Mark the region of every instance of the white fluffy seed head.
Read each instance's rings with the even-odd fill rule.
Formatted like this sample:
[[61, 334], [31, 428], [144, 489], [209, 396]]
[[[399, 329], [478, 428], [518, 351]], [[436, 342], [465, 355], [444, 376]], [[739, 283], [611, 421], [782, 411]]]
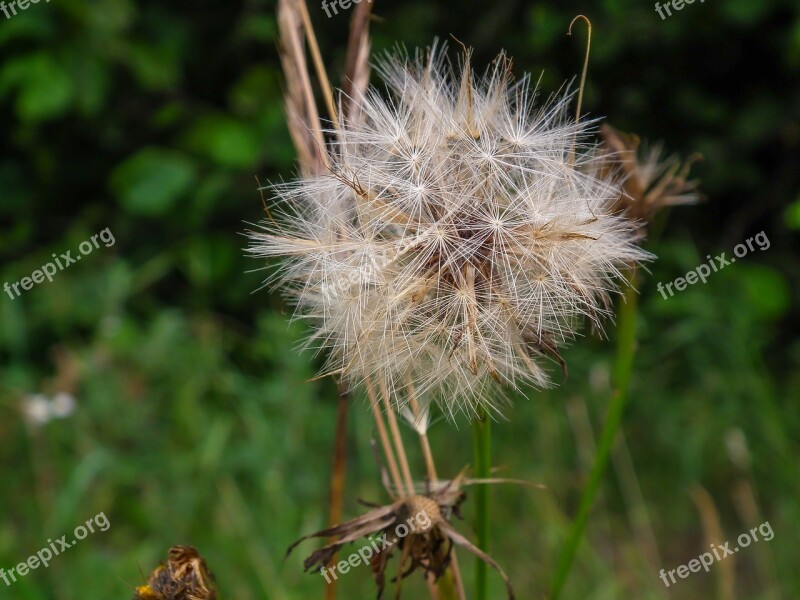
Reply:
[[557, 357], [557, 347], [575, 336], [579, 323], [587, 317], [597, 325], [607, 312], [623, 268], [649, 257], [636, 244], [635, 224], [611, 210], [621, 193], [618, 183], [599, 178], [594, 147], [586, 143], [588, 124], [568, 119], [570, 96], [565, 94], [536, 109], [528, 77], [512, 83], [507, 60], [502, 54], [481, 78], [473, 75], [467, 63], [457, 74], [434, 48], [412, 60], [401, 54], [384, 58], [378, 65], [388, 94], [373, 88], [360, 100], [359, 120], [343, 123], [340, 131], [332, 132], [330, 173], [301, 179], [272, 188], [282, 209], [278, 221], [265, 221], [263, 230], [252, 233], [249, 251], [257, 257], [284, 257], [281, 268], [268, 283], [279, 284], [298, 307], [296, 315], [312, 319], [315, 326], [308, 345], [329, 351], [328, 372], [338, 373], [357, 384], [369, 378], [380, 383], [401, 410], [409, 397], [419, 398], [423, 409], [437, 401], [446, 414], [474, 413], [479, 404], [496, 411], [503, 398], [502, 388], [524, 383], [545, 387], [549, 380], [541, 359]]

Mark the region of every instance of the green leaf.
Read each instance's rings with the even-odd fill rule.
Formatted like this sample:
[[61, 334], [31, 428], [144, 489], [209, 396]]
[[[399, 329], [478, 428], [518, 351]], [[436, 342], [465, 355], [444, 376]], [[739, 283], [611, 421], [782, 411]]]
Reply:
[[130, 213], [149, 216], [155, 216], [165, 214], [189, 188], [195, 179], [195, 166], [189, 158], [179, 152], [155, 147], [150, 147], [141, 150], [116, 168], [110, 178], [111, 188], [124, 208]]
[[747, 298], [747, 304], [753, 315], [767, 319], [775, 319], [787, 313], [790, 307], [791, 297], [788, 285], [783, 275], [771, 268], [758, 265], [748, 265], [747, 270], [742, 278]]
[[39, 53], [10, 61], [0, 72], [0, 98], [13, 89], [17, 89], [16, 110], [20, 120], [31, 122], [43, 121], [61, 116], [68, 109], [74, 94], [74, 84], [67, 71], [49, 55], [44, 53]]
[[238, 80], [229, 93], [230, 104], [235, 114], [252, 116], [256, 115], [268, 105], [276, 105], [283, 109], [280, 93], [281, 83], [277, 73], [262, 66], [258, 66], [250, 69]]
[[754, 2], [751, 0], [728, 0], [720, 5], [722, 12], [728, 16], [732, 21], [744, 25], [753, 24], [761, 20], [770, 9], [769, 3], [765, 2]]
[[87, 54], [78, 48], [70, 50], [65, 61], [69, 68], [71, 80], [76, 83], [75, 98], [75, 103], [78, 110], [85, 116], [93, 116], [99, 113], [104, 106], [110, 83], [109, 69], [106, 63], [98, 57]]
[[189, 241], [184, 250], [185, 254], [185, 268], [188, 279], [196, 286], [206, 286], [222, 280], [231, 270], [234, 266], [237, 252], [228, 239], [222, 238], [209, 238], [209, 236], [199, 236]]
[[277, 28], [275, 18], [270, 14], [253, 13], [246, 18], [242, 19], [238, 33], [242, 38], [255, 41], [262, 43], [269, 43], [274, 41], [277, 33]]
[[125, 56], [129, 66], [141, 86], [147, 91], [158, 91], [171, 89], [179, 82], [180, 72], [177, 47], [173, 44], [165, 42], [155, 46], [151, 46], [137, 43], [132, 45], [128, 48]]
[[223, 166], [234, 168], [248, 167], [254, 164], [260, 155], [261, 147], [258, 137], [251, 127], [230, 117], [218, 115], [211, 115], [198, 120], [188, 135], [187, 140], [192, 149], [207, 156], [215, 162]]
[[784, 213], [784, 220], [787, 227], [791, 229], [800, 230], [800, 199], [799, 199], [788, 206]]
[[53, 21], [49, 19], [35, 18], [17, 18], [19, 19], [3, 20], [3, 25], [0, 29], [0, 46], [4, 46], [14, 41], [18, 43], [22, 40], [34, 40], [41, 43], [44, 40], [53, 35], [56, 31]]

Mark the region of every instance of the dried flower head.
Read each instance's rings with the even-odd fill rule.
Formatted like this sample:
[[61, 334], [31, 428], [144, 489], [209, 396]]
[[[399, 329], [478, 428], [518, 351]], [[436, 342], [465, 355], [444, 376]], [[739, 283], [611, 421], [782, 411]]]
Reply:
[[699, 154], [694, 154], [683, 162], [675, 156], [662, 159], [662, 148], [659, 144], [642, 151], [640, 139], [634, 135], [620, 132], [604, 122], [600, 130], [603, 141], [600, 151], [604, 158], [601, 164], [602, 177], [621, 177], [623, 193], [616, 204], [616, 209], [637, 220], [643, 225], [648, 224], [659, 210], [669, 206], [693, 204], [699, 200], [700, 196], [697, 190], [699, 181], [687, 180], [692, 164], [701, 158]]
[[323, 574], [335, 555], [344, 545], [371, 536], [371, 545], [364, 546], [358, 553], [363, 557], [368, 557], [378, 589], [378, 600], [382, 597], [385, 586], [385, 573], [390, 560], [397, 550], [400, 554], [394, 579], [399, 597], [401, 581], [418, 569], [438, 580], [444, 573], [450, 563], [454, 546], [460, 546], [484, 561], [497, 571], [505, 582], [509, 600], [514, 600], [514, 593], [508, 576], [494, 560], [457, 531], [449, 521], [453, 515], [460, 518], [459, 507], [466, 498], [461, 486], [478, 483], [482, 484], [500, 482], [505, 480], [470, 480], [466, 478], [466, 471], [462, 471], [455, 479], [440, 483], [423, 493], [403, 497], [388, 505], [377, 507], [361, 516], [336, 526], [305, 536], [293, 544], [287, 551], [287, 557], [297, 545], [307, 539], [335, 537], [334, 541], [315, 551], [303, 561], [306, 571], [322, 570]]
[[159, 565], [151, 574], [146, 585], [137, 587], [134, 600], [215, 600], [217, 597], [214, 578], [207, 566], [205, 561], [193, 547], [180, 545], [170, 548], [166, 565]]
[[622, 268], [649, 256], [636, 246], [636, 225], [612, 209], [622, 192], [615, 181], [599, 176], [598, 155], [587, 139], [590, 124], [573, 122], [568, 115], [569, 95], [562, 95], [536, 109], [529, 77], [513, 83], [508, 59], [502, 54], [481, 78], [472, 74], [468, 58], [457, 73], [434, 48], [412, 60], [402, 53], [384, 58], [377, 66], [389, 94], [373, 88], [359, 99], [358, 120], [344, 120], [340, 129], [330, 131], [330, 172], [274, 186], [282, 215], [251, 234], [250, 252], [257, 257], [286, 257], [281, 269], [268, 283], [279, 283], [297, 305], [297, 315], [313, 319], [316, 327], [308, 345], [331, 351], [327, 372], [340, 374], [357, 383], [373, 377], [383, 384], [401, 409], [412, 387], [422, 402], [438, 401], [445, 413], [474, 412], [479, 404], [496, 411], [502, 385], [549, 384], [541, 357], [560, 359], [557, 346], [573, 338], [585, 316], [599, 327]]

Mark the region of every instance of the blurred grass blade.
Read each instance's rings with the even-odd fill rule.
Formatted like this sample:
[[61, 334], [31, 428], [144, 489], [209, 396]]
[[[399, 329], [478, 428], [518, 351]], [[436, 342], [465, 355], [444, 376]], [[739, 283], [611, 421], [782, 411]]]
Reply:
[[568, 576], [587, 524], [588, 517], [606, 470], [627, 399], [635, 349], [638, 294], [633, 284], [634, 278], [633, 272], [629, 272], [627, 279], [628, 284], [624, 292], [619, 312], [618, 342], [613, 375], [614, 390], [588, 482], [582, 493], [577, 514], [572, 524], [566, 541], [558, 560], [551, 588], [551, 600], [558, 599]]
[[[484, 408], [480, 408], [478, 418], [473, 422], [475, 477], [479, 479], [488, 479], [491, 474], [491, 421]], [[483, 485], [476, 488], [475, 496], [476, 510], [475, 528], [477, 547], [489, 554], [489, 534], [490, 530], [489, 501], [490, 486]], [[487, 564], [483, 561], [476, 558], [475, 577], [475, 600], [487, 600]]]
[[[337, 418], [335, 434], [334, 458], [330, 486], [329, 526], [332, 527], [342, 522], [342, 510], [345, 479], [346, 457], [346, 435], [347, 413], [350, 397], [349, 391], [344, 383], [340, 383], [338, 389], [338, 397]], [[325, 600], [336, 600], [336, 578], [326, 585]], [[335, 554], [331, 560], [335, 560]]]

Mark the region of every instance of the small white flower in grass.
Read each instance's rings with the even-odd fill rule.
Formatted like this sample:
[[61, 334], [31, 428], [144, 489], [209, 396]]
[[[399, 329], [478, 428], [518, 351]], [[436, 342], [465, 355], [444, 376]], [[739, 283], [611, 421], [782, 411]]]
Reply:
[[401, 410], [411, 390], [426, 407], [435, 400], [450, 417], [460, 411], [474, 414], [479, 404], [496, 411], [503, 399], [502, 388], [526, 383], [544, 387], [549, 383], [541, 358], [559, 358], [557, 347], [574, 337], [581, 321], [588, 317], [599, 328], [624, 267], [649, 258], [637, 245], [636, 224], [612, 210], [622, 191], [617, 182], [598, 177], [596, 149], [586, 140], [590, 125], [569, 120], [569, 95], [561, 96], [536, 109], [529, 78], [511, 82], [508, 60], [502, 54], [483, 77], [474, 77], [467, 65], [457, 75], [433, 48], [425, 57], [387, 56], [378, 66], [389, 95], [372, 88], [360, 102], [359, 120], [345, 123], [332, 134], [330, 173], [273, 186], [282, 214], [251, 234], [250, 252], [257, 257], [284, 257], [281, 268], [268, 282], [280, 285], [297, 306], [296, 316], [310, 319], [316, 324], [308, 346], [331, 351], [326, 372], [339, 373], [357, 384], [368, 377], [383, 382]]
[[22, 414], [29, 423], [34, 426], [40, 426], [45, 424], [51, 420], [51, 408], [50, 401], [45, 395], [39, 394], [32, 394], [25, 397], [22, 402], [21, 407]]
[[65, 418], [71, 415], [74, 411], [76, 407], [76, 403], [75, 399], [71, 394], [64, 392], [58, 392], [52, 400], [51, 411], [54, 417], [59, 418]]
[[71, 394], [64, 392], [58, 392], [52, 399], [45, 395], [41, 394], [32, 394], [25, 397], [22, 402], [22, 413], [26, 419], [31, 425], [38, 426], [44, 425], [55, 419], [61, 419], [66, 418], [73, 414], [76, 407], [76, 403], [75, 399]]

